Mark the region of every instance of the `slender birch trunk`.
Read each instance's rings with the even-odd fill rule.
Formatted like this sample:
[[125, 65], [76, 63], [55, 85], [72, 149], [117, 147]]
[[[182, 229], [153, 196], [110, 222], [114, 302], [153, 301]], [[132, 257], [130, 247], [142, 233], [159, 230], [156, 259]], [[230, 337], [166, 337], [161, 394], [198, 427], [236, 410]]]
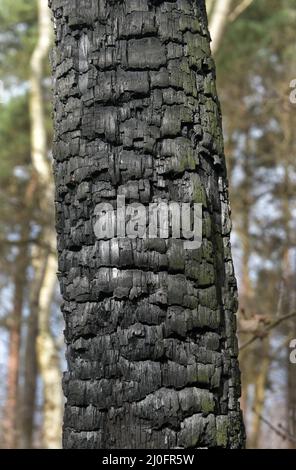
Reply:
[[44, 63], [48, 56], [51, 40], [51, 21], [50, 12], [46, 0], [38, 0], [39, 19], [38, 24], [38, 41], [33, 53], [31, 61], [31, 75], [30, 82], [31, 86], [30, 101], [32, 156], [32, 164], [38, 178], [40, 205], [46, 223], [41, 232], [39, 251], [36, 255], [35, 266], [35, 274], [38, 280], [40, 274], [42, 279], [38, 295], [38, 325], [37, 350], [38, 364], [43, 383], [43, 394], [44, 398], [43, 413], [43, 445], [47, 448], [59, 448], [61, 441], [62, 406], [61, 381], [61, 374], [57, 348], [50, 327], [50, 317], [52, 300], [56, 284], [56, 273], [57, 269], [56, 254], [56, 239], [54, 229], [54, 209], [53, 205], [54, 195], [54, 189], [51, 168], [48, 157], [47, 140], [45, 122], [42, 86]]
[[215, 54], [219, 48], [223, 35], [233, 0], [216, 0], [215, 4], [212, 8], [212, 12], [209, 25], [209, 29], [211, 36], [212, 41], [211, 46], [212, 53]]
[[39, 294], [38, 313], [38, 325], [37, 348], [38, 365], [42, 377], [43, 385], [43, 446], [50, 449], [59, 448], [61, 445], [62, 421], [62, 411], [63, 403], [61, 385], [62, 378], [61, 375], [59, 354], [57, 346], [51, 331], [50, 322], [52, 303], [57, 284], [56, 276], [57, 268], [57, 263], [55, 249], [55, 235], [50, 228], [50, 233], [46, 235], [46, 241], [51, 243], [51, 248], [43, 258], [38, 269], [43, 271], [43, 276], [42, 283]]

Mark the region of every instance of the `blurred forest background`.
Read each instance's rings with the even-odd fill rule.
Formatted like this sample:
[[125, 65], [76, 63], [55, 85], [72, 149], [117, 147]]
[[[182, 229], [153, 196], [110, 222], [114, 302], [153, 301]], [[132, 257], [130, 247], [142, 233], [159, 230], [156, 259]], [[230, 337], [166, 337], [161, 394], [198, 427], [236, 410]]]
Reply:
[[[242, 404], [247, 428], [249, 448], [296, 448], [296, 365], [290, 362], [290, 341], [296, 337], [296, 216], [296, 106], [290, 99], [292, 80], [296, 78], [296, 0], [207, 0], [210, 28], [213, 39], [212, 48], [217, 64], [217, 84], [223, 112], [225, 146], [233, 214], [233, 252], [240, 293], [238, 323], [242, 377]], [[60, 298], [56, 278], [55, 240], [53, 206], [54, 193], [51, 175], [51, 83], [48, 56], [52, 39], [52, 28], [46, 0], [0, 0], [0, 306], [0, 448], [56, 448], [61, 446], [61, 427], [63, 400], [60, 385], [62, 371], [65, 367], [63, 339], [63, 322], [59, 309]]]

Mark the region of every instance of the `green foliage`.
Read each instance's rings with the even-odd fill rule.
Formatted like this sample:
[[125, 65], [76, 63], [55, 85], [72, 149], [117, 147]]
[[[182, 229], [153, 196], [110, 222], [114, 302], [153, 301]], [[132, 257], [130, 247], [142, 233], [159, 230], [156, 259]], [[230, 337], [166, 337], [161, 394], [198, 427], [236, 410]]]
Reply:
[[[6, 238], [10, 233], [14, 233], [24, 216], [24, 195], [31, 172], [30, 137], [29, 94], [30, 59], [37, 40], [37, 0], [14, 0], [0, 0], [0, 79], [4, 82], [5, 96], [5, 103], [0, 103], [0, 213], [1, 223], [0, 238]], [[46, 108], [48, 133], [51, 134], [50, 115], [50, 106], [49, 99], [46, 99]]]
[[222, 45], [216, 58], [217, 66], [219, 73], [219, 81], [229, 79], [234, 82], [238, 77], [242, 77], [247, 74], [264, 59], [276, 54], [290, 54], [291, 47], [295, 45], [295, 32], [296, 6], [294, 0], [254, 0], [250, 7], [235, 21], [227, 26]]
[[[8, 99], [8, 103], [0, 105], [0, 184], [11, 184], [12, 180], [17, 183], [18, 179], [15, 175], [15, 168], [28, 166], [27, 171], [29, 171], [30, 159], [30, 127], [29, 104], [29, 86], [28, 81], [30, 73], [30, 59], [37, 40], [37, 0], [15, 0], [12, 7], [12, 0], [0, 0], [0, 77], [4, 82], [4, 86]], [[45, 93], [46, 126], [50, 142], [52, 131], [50, 93]], [[49, 76], [49, 65], [47, 71]], [[20, 178], [20, 185], [23, 179]]]
[[1, 107], [0, 128], [0, 183], [2, 188], [5, 182], [10, 182], [13, 177], [15, 167], [28, 165], [30, 162], [30, 128], [28, 118], [28, 105], [27, 94], [13, 98], [9, 101], [7, 105]]
[[37, 7], [36, 0], [31, 0], [27, 1], [21, 0], [13, 0], [13, 6], [11, 0], [0, 0], [0, 35], [1, 39], [0, 44], [0, 75], [1, 79], [10, 82], [19, 84], [28, 79], [28, 72], [30, 57], [36, 41], [37, 27]]

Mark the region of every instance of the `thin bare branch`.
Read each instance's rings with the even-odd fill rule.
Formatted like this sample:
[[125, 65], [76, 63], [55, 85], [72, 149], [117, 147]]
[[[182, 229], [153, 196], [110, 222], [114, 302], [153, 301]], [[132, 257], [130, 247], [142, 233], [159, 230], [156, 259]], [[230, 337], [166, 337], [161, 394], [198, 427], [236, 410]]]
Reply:
[[287, 431], [279, 425], [278, 427], [274, 425], [266, 418], [259, 413], [253, 408], [253, 412], [258, 416], [260, 420], [264, 423], [274, 432], [284, 440], [288, 440], [291, 442], [296, 443], [296, 438], [285, 432]]
[[282, 316], [270, 324], [263, 330], [260, 333], [260, 335], [255, 335], [247, 341], [241, 345], [239, 349], [241, 351], [252, 344], [252, 343], [266, 335], [273, 329], [283, 322], [293, 317], [296, 317], [296, 312], [293, 312], [286, 315]]

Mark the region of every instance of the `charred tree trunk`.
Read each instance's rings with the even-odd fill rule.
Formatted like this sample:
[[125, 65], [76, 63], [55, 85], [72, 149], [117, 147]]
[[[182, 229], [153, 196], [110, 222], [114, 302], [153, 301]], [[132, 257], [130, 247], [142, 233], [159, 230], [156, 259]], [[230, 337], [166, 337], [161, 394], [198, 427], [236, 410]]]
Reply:
[[[231, 230], [220, 111], [215, 86], [215, 68], [211, 56], [204, 1], [182, 0], [171, 1], [127, 0], [107, 2], [103, 0], [78, 1], [52, 0], [50, 4], [54, 15], [56, 43], [52, 58], [54, 79], [55, 137], [54, 149], [60, 286], [64, 300], [63, 307], [68, 365], [63, 384], [67, 402], [64, 419], [64, 448], [126, 448], [221, 447], [238, 448], [244, 445], [244, 432], [239, 404], [240, 378], [237, 357], [236, 321], [237, 295], [229, 239]], [[102, 201], [115, 203], [118, 194], [124, 194], [127, 202], [156, 203], [162, 201], [203, 203], [203, 239], [201, 249], [184, 250], [183, 240], [113, 238], [99, 241], [94, 234], [95, 206]]]

